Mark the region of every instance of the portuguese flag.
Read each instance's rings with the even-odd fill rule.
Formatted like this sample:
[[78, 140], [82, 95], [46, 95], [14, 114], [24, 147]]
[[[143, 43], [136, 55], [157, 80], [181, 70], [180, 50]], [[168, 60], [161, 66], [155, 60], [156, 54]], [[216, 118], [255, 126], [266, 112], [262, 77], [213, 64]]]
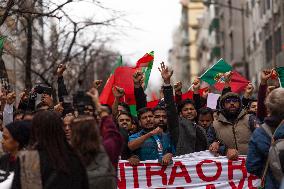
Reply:
[[154, 57], [154, 53], [153, 51], [151, 52], [146, 54], [141, 58], [137, 61], [137, 63], [135, 67], [123, 66], [122, 59], [121, 55], [117, 61], [116, 65], [105, 86], [100, 96], [100, 102], [103, 104], [109, 104], [111, 107], [114, 101], [114, 97], [112, 92], [112, 88], [113, 86], [117, 86], [124, 89], [125, 93], [125, 97], [121, 99], [123, 101], [129, 105], [131, 110], [131, 115], [136, 115], [136, 103], [134, 94], [134, 90], [133, 75], [136, 71], [137, 69], [141, 69], [145, 76], [144, 87], [145, 90], [147, 87], [151, 72], [153, 65]]
[[145, 77], [144, 86], [145, 84], [144, 90], [146, 90], [150, 76], [153, 65], [154, 59], [154, 51], [149, 52], [151, 53], [146, 53], [143, 57], [138, 60], [135, 67], [133, 68], [136, 69], [142, 69], [143, 74], [144, 72]]
[[227, 72], [230, 72], [232, 70], [232, 66], [227, 63], [224, 59], [221, 59], [216, 63], [203, 74], [202, 75], [200, 78], [202, 80], [206, 82], [210, 85], [213, 85], [218, 82], [222, 81], [222, 80]]
[[281, 87], [284, 88], [284, 67], [280, 67], [276, 68], [276, 71], [278, 75], [279, 81]]

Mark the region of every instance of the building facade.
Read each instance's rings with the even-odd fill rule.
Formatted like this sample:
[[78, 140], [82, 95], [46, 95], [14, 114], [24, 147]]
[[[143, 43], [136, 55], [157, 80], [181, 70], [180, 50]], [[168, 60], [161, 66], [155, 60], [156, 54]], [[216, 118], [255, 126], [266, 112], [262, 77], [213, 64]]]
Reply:
[[181, 3], [182, 7], [181, 20], [179, 27], [176, 30], [173, 35], [173, 46], [171, 50], [170, 48], [169, 55], [169, 61], [173, 67], [175, 71], [174, 78], [175, 81], [182, 81], [184, 88], [190, 87], [192, 80], [198, 77], [199, 71], [199, 65], [197, 61], [197, 39], [198, 21], [201, 16], [203, 12], [205, 7], [202, 2], [196, 2], [193, 0], [182, 0]]
[[221, 56], [219, 35], [219, 31], [220, 25], [219, 20], [216, 15], [216, 12], [218, 12], [218, 7], [213, 4], [206, 6], [202, 15], [198, 21], [198, 27], [196, 39], [197, 47], [197, 61], [199, 65], [199, 75], [200, 75], [206, 71], [212, 64], [219, 60]]
[[248, 11], [248, 16], [247, 33], [248, 37], [246, 42], [247, 44], [247, 55], [249, 64], [251, 80], [258, 83], [259, 74], [261, 69], [267, 68], [271, 68], [279, 66], [284, 66], [283, 48], [284, 26], [284, 16], [283, 18], [284, 10], [284, 2], [281, 0], [246, 0], [246, 8]]

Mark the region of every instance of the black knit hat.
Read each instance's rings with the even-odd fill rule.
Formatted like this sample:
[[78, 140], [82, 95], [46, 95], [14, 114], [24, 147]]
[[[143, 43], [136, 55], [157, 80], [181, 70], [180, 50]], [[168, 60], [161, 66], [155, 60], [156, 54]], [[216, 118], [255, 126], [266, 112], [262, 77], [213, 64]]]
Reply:
[[17, 121], [9, 124], [5, 127], [9, 132], [15, 141], [16, 140], [19, 144], [19, 148], [22, 149], [22, 148], [27, 146], [29, 142], [30, 137], [31, 123], [30, 121]]

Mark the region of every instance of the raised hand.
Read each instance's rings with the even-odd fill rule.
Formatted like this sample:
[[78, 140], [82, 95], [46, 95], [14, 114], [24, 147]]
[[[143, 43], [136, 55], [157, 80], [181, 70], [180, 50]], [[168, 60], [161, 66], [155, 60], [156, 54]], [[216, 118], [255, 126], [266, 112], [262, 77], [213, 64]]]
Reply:
[[174, 84], [174, 89], [176, 94], [181, 94], [182, 92], [182, 83], [183, 82], [179, 81], [178, 82]]
[[60, 64], [57, 69], [57, 76], [60, 77], [61, 77], [66, 69], [66, 65], [64, 64]]
[[93, 87], [97, 89], [100, 87], [103, 81], [101, 80], [95, 80], [93, 83]]
[[63, 109], [62, 102], [58, 103], [55, 107], [54, 105], [54, 111], [58, 112], [59, 113], [63, 113], [64, 107]]
[[14, 92], [12, 92], [8, 94], [7, 97], [7, 104], [11, 105], [12, 104], [15, 102], [16, 98], [16, 93]]
[[261, 76], [261, 83], [262, 85], [266, 85], [267, 83], [267, 82], [271, 76], [272, 74], [272, 70], [270, 69], [266, 69], [262, 71]]
[[170, 69], [166, 66], [165, 65], [163, 61], [161, 64], [161, 66], [162, 67], [158, 68], [160, 72], [165, 84], [170, 84], [170, 80], [173, 74], [173, 70], [168, 70]]
[[142, 71], [138, 70], [133, 74], [133, 79], [135, 88], [138, 88], [142, 86], [144, 75]]
[[252, 83], [249, 83], [246, 88], [245, 90], [244, 97], [248, 98], [252, 96], [254, 89], [254, 85], [253, 87]]
[[112, 89], [113, 94], [115, 98], [119, 99], [125, 95], [125, 93], [124, 89], [116, 86], [115, 85]]
[[207, 99], [208, 95], [210, 92], [210, 90], [208, 86], [205, 90], [206, 91], [203, 91], [202, 97], [205, 99]]
[[193, 82], [193, 88], [194, 92], [198, 92], [200, 88], [201, 84], [199, 77], [198, 79], [197, 77]]

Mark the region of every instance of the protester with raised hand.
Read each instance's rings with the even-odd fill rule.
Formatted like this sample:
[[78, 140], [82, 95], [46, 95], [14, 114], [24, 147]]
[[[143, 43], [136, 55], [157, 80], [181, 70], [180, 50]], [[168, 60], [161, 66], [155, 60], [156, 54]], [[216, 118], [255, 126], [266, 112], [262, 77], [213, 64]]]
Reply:
[[179, 115], [174, 100], [173, 93], [173, 89], [171, 85], [171, 79], [173, 72], [168, 69], [162, 62], [159, 70], [164, 81], [164, 85], [163, 88], [165, 100], [166, 107], [169, 132], [171, 136], [173, 143], [176, 148], [176, 155], [182, 155], [198, 151], [202, 151], [207, 149], [207, 141], [205, 133], [201, 131], [201, 129], [193, 122], [197, 115], [196, 111], [194, 107], [194, 103], [190, 100], [181, 101], [183, 102], [179, 105], [180, 113], [180, 117]]
[[109, 110], [105, 107], [100, 104], [98, 91], [97, 89], [93, 87], [87, 93], [92, 99], [95, 105], [97, 111], [100, 118], [99, 129], [103, 141], [103, 145], [114, 167], [117, 168], [119, 157], [120, 156], [123, 144], [123, 139], [119, 132], [117, 127], [116, 127], [115, 123], [111, 114], [109, 114]]
[[[12, 189], [27, 188], [46, 188], [59, 189], [63, 188], [76, 189], [83, 189], [88, 188], [88, 182], [85, 168], [73, 149], [69, 145], [65, 137], [63, 129], [63, 122], [59, 116], [55, 112], [43, 110], [37, 113], [34, 117], [32, 122], [30, 146], [30, 150], [21, 152], [19, 156], [19, 164], [17, 165], [13, 182]], [[24, 161], [28, 159], [30, 161]]]
[[176, 82], [174, 85], [175, 97], [175, 101], [177, 105], [181, 104], [182, 100], [182, 82], [180, 81]]
[[146, 96], [144, 92], [143, 84], [144, 78], [143, 72], [142, 72], [139, 70], [138, 70], [133, 74], [134, 88], [134, 93], [136, 101], [136, 110], [138, 111], [142, 108], [147, 107], [147, 101]]
[[68, 94], [68, 92], [66, 86], [64, 82], [63, 74], [66, 69], [66, 65], [64, 64], [60, 64], [57, 69], [57, 79], [58, 89], [57, 93], [58, 91], [58, 96], [59, 102], [64, 102], [64, 96], [67, 96]]
[[71, 142], [72, 146], [79, 155], [79, 156], [86, 168], [88, 177], [89, 188], [108, 189], [116, 189], [117, 185], [116, 172], [103, 146], [100, 135], [99, 130], [99, 126], [94, 117], [88, 116], [80, 116], [72, 121], [71, 125], [72, 131], [72, 135]]
[[264, 119], [267, 115], [265, 104], [265, 99], [267, 95], [268, 87], [268, 80], [270, 79], [272, 74], [272, 70], [270, 69], [266, 69], [261, 72], [261, 80], [258, 92], [258, 100], [257, 113], [257, 117], [260, 121], [264, 121]]
[[254, 85], [253, 87], [252, 83], [250, 83], [246, 86], [245, 91], [242, 99], [242, 103], [244, 107], [248, 107], [249, 104], [253, 94], [254, 90]]
[[[271, 141], [276, 141], [280, 139], [284, 140], [284, 123], [281, 121], [284, 120], [284, 108], [283, 110], [284, 102], [284, 88], [279, 88], [272, 91], [266, 98], [265, 103], [267, 109], [268, 115], [265, 119], [263, 124], [258, 128], [254, 132], [249, 143], [248, 156], [247, 154], [246, 165], [247, 171], [259, 177], [260, 178], [264, 177], [265, 188], [274, 189], [278, 189], [280, 185], [281, 180], [275, 179], [280, 175], [275, 175], [269, 166], [270, 161], [267, 160], [267, 159], [271, 145]], [[284, 154], [280, 150], [279, 156], [280, 162], [276, 161], [275, 163], [281, 163], [277, 167], [282, 169], [283, 174], [284, 162], [283, 164]], [[266, 165], [268, 169], [266, 171]], [[273, 134], [273, 139], [271, 138]]]
[[121, 110], [118, 110], [119, 103], [121, 98], [125, 95], [125, 93], [124, 89], [117, 86], [114, 86], [112, 89], [112, 90], [114, 97], [114, 102], [112, 106], [112, 113], [114, 117], [118, 117], [117, 116]]
[[6, 99], [6, 100], [2, 102], [4, 103], [5, 101], [3, 112], [3, 122], [4, 126], [8, 124], [13, 122], [13, 114], [15, 110], [14, 105], [16, 99], [16, 95], [15, 92], [11, 92], [7, 94]]

